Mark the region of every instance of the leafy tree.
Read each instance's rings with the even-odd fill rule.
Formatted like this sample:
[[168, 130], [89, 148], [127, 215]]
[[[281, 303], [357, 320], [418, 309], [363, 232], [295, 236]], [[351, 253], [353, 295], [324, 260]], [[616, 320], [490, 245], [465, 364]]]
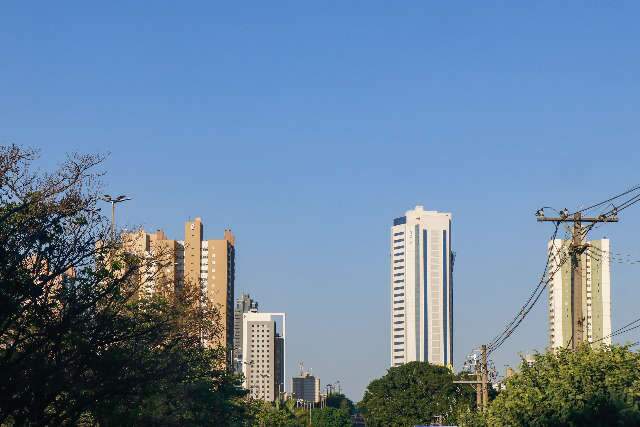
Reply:
[[273, 405], [269, 403], [260, 401], [253, 401], [248, 403], [252, 409], [252, 425], [256, 427], [291, 427], [304, 426], [304, 414], [299, 412], [294, 408], [293, 401], [289, 401], [284, 405]]
[[103, 159], [95, 156], [71, 156], [52, 174], [33, 172], [31, 165], [37, 156], [35, 152], [12, 146], [0, 148], [0, 424], [32, 425], [93, 424], [227, 425], [240, 422], [244, 414], [239, 399], [245, 394], [238, 386], [238, 381], [224, 370], [224, 349], [205, 346], [203, 341], [214, 342], [221, 332], [218, 310], [201, 296], [197, 287], [188, 283], [176, 293], [172, 283], [155, 282], [153, 274], [148, 279], [157, 285], [152, 293], [140, 292], [149, 271], [161, 271], [165, 261], [162, 256], [142, 257], [125, 251], [120, 241], [111, 236], [108, 223], [97, 208], [99, 194], [96, 182], [100, 175], [94, 171]]
[[338, 409], [331, 407], [326, 407], [321, 409], [313, 409], [311, 412], [312, 425], [320, 427], [351, 427], [351, 417], [345, 409]]
[[334, 393], [327, 396], [326, 401], [326, 406], [332, 408], [341, 409], [349, 415], [353, 415], [355, 411], [355, 407], [352, 401], [343, 394], [339, 393]]
[[484, 413], [475, 409], [467, 407], [468, 408], [461, 408], [458, 412], [456, 416], [457, 422], [460, 427], [486, 427], [488, 426], [486, 417]]
[[532, 366], [522, 362], [519, 373], [507, 380], [506, 389], [499, 394], [489, 407], [488, 424], [494, 426], [577, 426], [586, 425], [595, 426], [640, 425], [640, 355], [631, 351], [626, 347], [615, 346], [609, 347], [593, 347], [585, 345], [575, 351], [564, 349], [537, 355]]
[[390, 368], [385, 376], [370, 383], [365, 392], [363, 399], [358, 405], [369, 427], [388, 426], [409, 426], [430, 423], [436, 415], [442, 415], [450, 422], [455, 421], [455, 415], [461, 407], [468, 407], [473, 404], [475, 394], [468, 387], [464, 388], [457, 384], [453, 384], [454, 376], [449, 369], [424, 362], [411, 362], [401, 366]]

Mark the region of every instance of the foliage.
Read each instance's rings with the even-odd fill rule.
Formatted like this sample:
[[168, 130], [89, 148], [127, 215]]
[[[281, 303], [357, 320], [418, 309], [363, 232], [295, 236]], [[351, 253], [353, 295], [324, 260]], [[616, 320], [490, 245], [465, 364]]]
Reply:
[[312, 426], [331, 427], [351, 427], [351, 418], [348, 412], [343, 409], [338, 409], [331, 407], [327, 407], [320, 409], [313, 409], [311, 412]]
[[339, 393], [334, 393], [327, 396], [326, 401], [326, 406], [332, 408], [341, 409], [349, 415], [353, 415], [355, 411], [355, 407], [352, 401], [343, 394]]
[[[261, 427], [265, 426], [274, 427], [304, 427], [309, 426], [309, 410], [301, 407], [295, 407], [295, 400], [289, 400], [284, 404], [273, 404], [255, 400], [248, 402], [251, 415], [252, 425], [256, 427]], [[351, 418], [346, 410], [329, 407], [323, 408], [313, 408], [311, 411], [311, 425], [315, 427], [346, 427], [351, 426]]]
[[490, 405], [488, 417], [489, 425], [502, 426], [520, 425], [525, 426], [571, 426], [588, 425], [595, 426], [640, 425], [640, 410], [638, 405], [640, 397], [640, 355], [631, 351], [626, 347], [615, 346], [609, 347], [592, 347], [585, 345], [575, 351], [564, 349], [536, 355], [534, 363], [530, 366], [523, 361], [519, 372], [507, 380], [506, 387]]
[[369, 427], [388, 426], [402, 426], [424, 424], [429, 424], [435, 416], [442, 415], [451, 423], [455, 421], [455, 417], [461, 408], [470, 407], [474, 401], [474, 395], [471, 389], [457, 384], [453, 384], [454, 376], [449, 369], [424, 362], [411, 362], [401, 366], [390, 368], [385, 376], [370, 383], [367, 388], [363, 398], [358, 405]]
[[459, 427], [486, 427], [488, 426], [485, 414], [470, 407], [466, 407], [459, 410], [456, 417], [457, 421]]
[[260, 427], [268, 426], [279, 427], [294, 427], [306, 425], [306, 412], [300, 408], [295, 408], [295, 401], [289, 400], [284, 404], [276, 403], [276, 405], [258, 400], [254, 400], [247, 403], [250, 408], [250, 417], [253, 426]]
[[[227, 425], [240, 422], [244, 412], [239, 400], [245, 394], [238, 386], [238, 380], [224, 370], [224, 349], [203, 345], [203, 339], [213, 343], [221, 331], [218, 311], [209, 301], [203, 300], [197, 287], [187, 284], [176, 293], [175, 283], [161, 283], [148, 273], [164, 268], [164, 258], [125, 252], [123, 243], [110, 235], [108, 223], [96, 207], [99, 197], [97, 182], [100, 174], [93, 172], [103, 159], [95, 156], [70, 156], [53, 174], [33, 173], [31, 165], [36, 156], [35, 152], [11, 146], [0, 148], [0, 424], [30, 425], [97, 424]], [[153, 292], [142, 292], [146, 277], [158, 285]]]

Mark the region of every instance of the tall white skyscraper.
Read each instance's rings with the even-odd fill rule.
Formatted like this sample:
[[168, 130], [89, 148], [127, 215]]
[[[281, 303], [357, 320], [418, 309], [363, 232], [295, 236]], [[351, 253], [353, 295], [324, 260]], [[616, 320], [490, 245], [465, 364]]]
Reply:
[[[582, 328], [584, 341], [591, 343], [611, 344], [611, 303], [610, 280], [610, 241], [606, 239], [588, 241], [590, 248], [581, 254], [582, 275]], [[560, 268], [553, 276], [548, 286], [549, 304], [549, 344], [551, 348], [566, 347], [571, 347], [573, 335], [572, 328], [573, 323], [571, 305], [571, 259], [565, 261]], [[567, 253], [571, 241], [557, 239], [548, 242], [548, 250], [551, 254], [548, 270], [552, 272], [557, 270], [557, 265], [569, 257]]]
[[413, 210], [407, 211], [405, 215], [394, 219], [391, 234], [391, 366], [396, 366], [413, 361], [427, 361], [431, 363], [448, 366], [453, 365], [453, 295], [452, 288], [453, 255], [451, 249], [451, 214], [434, 211], [425, 211], [423, 206], [418, 206]]

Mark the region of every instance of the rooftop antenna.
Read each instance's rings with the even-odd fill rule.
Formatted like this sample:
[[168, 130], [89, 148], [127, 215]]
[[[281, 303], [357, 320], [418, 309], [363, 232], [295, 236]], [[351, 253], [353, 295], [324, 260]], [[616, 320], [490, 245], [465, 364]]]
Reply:
[[303, 375], [304, 367], [303, 362], [302, 360], [301, 362], [299, 362], [300, 374], [301, 378]]

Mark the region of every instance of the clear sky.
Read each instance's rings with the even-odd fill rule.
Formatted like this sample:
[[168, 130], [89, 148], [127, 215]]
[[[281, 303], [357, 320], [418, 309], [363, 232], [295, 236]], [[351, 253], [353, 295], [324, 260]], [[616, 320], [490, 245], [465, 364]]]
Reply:
[[[325, 383], [339, 380], [350, 397], [359, 400], [368, 381], [385, 373], [389, 360], [389, 235], [392, 218], [417, 205], [453, 213], [453, 248], [457, 253], [455, 276], [455, 359], [458, 367], [469, 350], [493, 337], [525, 301], [543, 268], [551, 225], [536, 224], [533, 212], [541, 206], [577, 208], [639, 183], [640, 101], [639, 2], [297, 2], [247, 2], [233, 5], [214, 2], [41, 2], [3, 1], [0, 12], [0, 141], [42, 148], [43, 167], [50, 167], [71, 151], [108, 153], [106, 190], [134, 198], [119, 210], [120, 225], [162, 228], [173, 238], [182, 239], [184, 220], [201, 215], [207, 238], [218, 238], [227, 226], [237, 235], [237, 294], [248, 292], [259, 301], [262, 310], [288, 312], [288, 374], [302, 361]], [[640, 316], [640, 266], [612, 265], [613, 328]], [[506, 345], [494, 354], [498, 370], [518, 360], [518, 353], [544, 348], [548, 338], [544, 298]], [[620, 223], [599, 228], [592, 237], [610, 236], [613, 251], [639, 255], [640, 205], [623, 213]], [[640, 332], [622, 337], [636, 341]]]

